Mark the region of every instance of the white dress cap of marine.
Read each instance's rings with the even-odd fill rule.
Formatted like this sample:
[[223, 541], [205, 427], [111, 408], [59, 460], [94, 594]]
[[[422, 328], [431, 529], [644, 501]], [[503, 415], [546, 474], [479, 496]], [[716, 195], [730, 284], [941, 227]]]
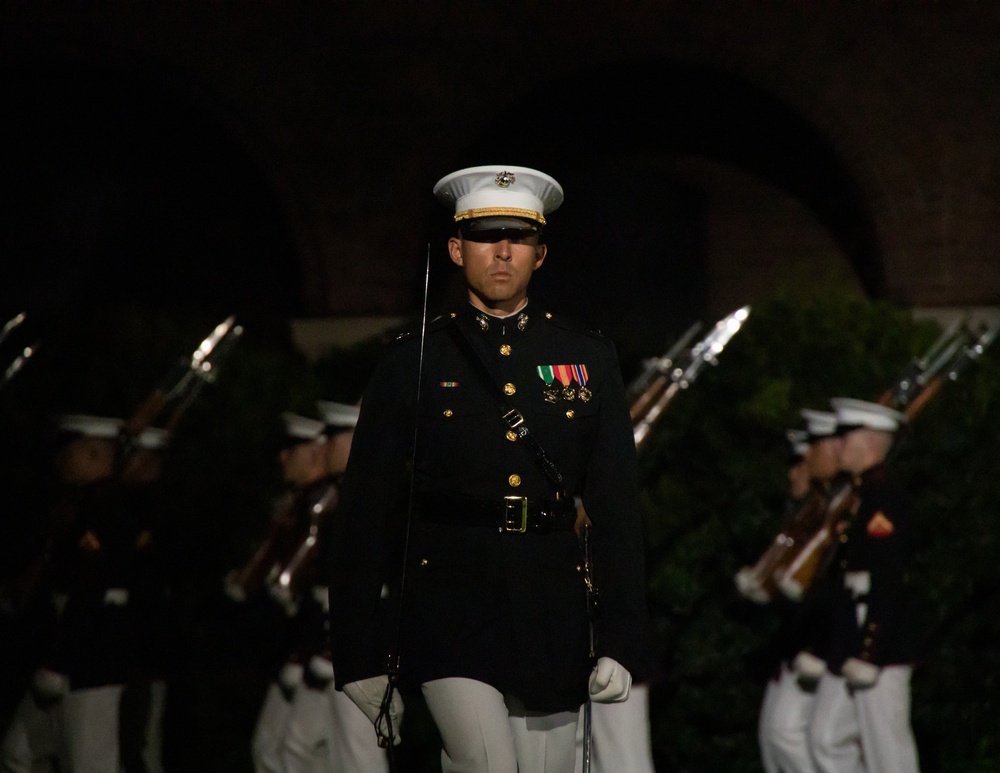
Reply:
[[786, 438], [791, 448], [792, 454], [797, 457], [804, 456], [808, 450], [809, 446], [809, 434], [806, 430], [792, 429], [786, 432]]
[[318, 411], [327, 427], [342, 428], [352, 428], [356, 426], [360, 409], [356, 406], [330, 401], [319, 400], [317, 404]]
[[149, 450], [159, 450], [164, 448], [168, 444], [170, 433], [166, 430], [161, 428], [149, 427], [141, 432], [137, 438], [137, 443], [139, 447]]
[[299, 441], [310, 441], [320, 439], [323, 435], [326, 425], [321, 421], [290, 412], [283, 412], [282, 417], [288, 437]]
[[488, 217], [510, 217], [523, 218], [545, 225], [545, 215], [557, 209], [563, 201], [564, 194], [561, 185], [549, 175], [536, 170], [519, 166], [492, 165], [467, 168], [452, 173], [440, 179], [434, 187], [433, 191], [438, 200], [455, 209], [454, 220], [458, 222], [465, 220]]
[[82, 435], [86, 437], [112, 439], [119, 436], [124, 427], [124, 421], [119, 418], [105, 417], [82, 414], [63, 414], [58, 417], [57, 425], [59, 430]]
[[831, 404], [836, 413], [838, 430], [853, 428], [865, 428], [879, 431], [894, 432], [907, 421], [904, 414], [892, 408], [877, 403], [850, 398], [832, 398]]
[[816, 410], [807, 408], [800, 411], [800, 414], [806, 423], [806, 429], [811, 439], [816, 439], [831, 436], [835, 434], [837, 426], [837, 416], [834, 412]]

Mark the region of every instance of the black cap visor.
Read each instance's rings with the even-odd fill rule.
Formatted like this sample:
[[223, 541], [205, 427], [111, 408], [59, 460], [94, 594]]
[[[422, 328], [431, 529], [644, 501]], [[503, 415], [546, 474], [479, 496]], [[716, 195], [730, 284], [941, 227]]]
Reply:
[[514, 217], [504, 217], [499, 216], [476, 218], [459, 221], [458, 228], [462, 238], [472, 241], [484, 243], [495, 243], [503, 240], [522, 241], [533, 236], [540, 236], [542, 231], [541, 224], [532, 220]]

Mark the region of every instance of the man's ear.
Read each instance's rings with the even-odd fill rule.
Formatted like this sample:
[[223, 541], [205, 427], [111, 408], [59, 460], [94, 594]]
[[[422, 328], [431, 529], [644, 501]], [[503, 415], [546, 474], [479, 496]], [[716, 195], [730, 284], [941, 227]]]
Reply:
[[459, 266], [464, 266], [462, 255], [461, 246], [461, 240], [457, 237], [451, 237], [448, 241], [448, 250], [449, 256], [453, 263]]
[[543, 244], [539, 244], [536, 248], [536, 254], [534, 268], [537, 269], [541, 266], [544, 261], [547, 254], [547, 245]]

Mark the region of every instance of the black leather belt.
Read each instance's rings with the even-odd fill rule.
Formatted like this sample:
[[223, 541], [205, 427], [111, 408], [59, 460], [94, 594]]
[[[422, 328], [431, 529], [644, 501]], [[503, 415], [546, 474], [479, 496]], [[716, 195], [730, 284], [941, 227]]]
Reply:
[[561, 501], [515, 496], [511, 496], [495, 499], [481, 499], [443, 494], [423, 494], [418, 497], [419, 508], [418, 513], [419, 519], [425, 522], [455, 525], [480, 526], [493, 527], [505, 532], [524, 533], [529, 531], [540, 533], [573, 529], [576, 519], [576, 509], [573, 501]]

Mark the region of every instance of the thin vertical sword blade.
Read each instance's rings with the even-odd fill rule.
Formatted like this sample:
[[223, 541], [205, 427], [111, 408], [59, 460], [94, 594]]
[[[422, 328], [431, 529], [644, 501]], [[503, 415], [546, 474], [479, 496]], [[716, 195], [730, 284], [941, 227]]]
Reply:
[[378, 720], [385, 719], [388, 732], [384, 737], [378, 724], [376, 729], [380, 744], [386, 748], [390, 771], [395, 771], [395, 761], [393, 747], [394, 730], [391, 719], [391, 705], [400, 656], [401, 623], [411, 526], [413, 520], [415, 485], [415, 459], [418, 436], [418, 423], [417, 419], [421, 390], [428, 310], [430, 259], [430, 243], [427, 248], [419, 353], [415, 390], [414, 423], [410, 465], [407, 516], [402, 551], [400, 580], [393, 648], [388, 666], [389, 677]]

